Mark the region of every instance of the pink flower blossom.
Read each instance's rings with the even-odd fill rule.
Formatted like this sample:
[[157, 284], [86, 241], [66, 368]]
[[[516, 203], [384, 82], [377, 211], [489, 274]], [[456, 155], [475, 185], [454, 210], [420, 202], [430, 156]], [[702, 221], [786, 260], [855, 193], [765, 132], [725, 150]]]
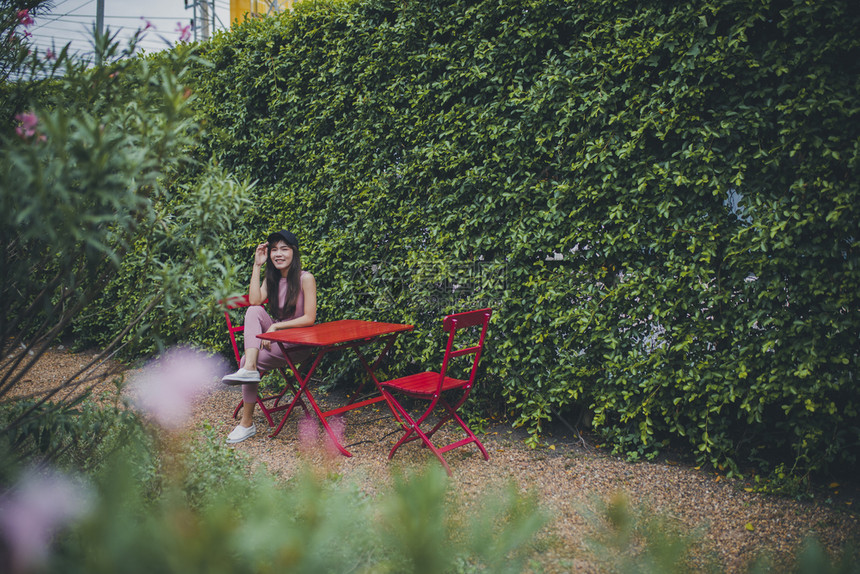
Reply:
[[155, 29], [155, 26], [148, 20], [147, 20], [143, 17], [140, 18], [142, 19], [145, 24], [145, 26], [142, 31], [144, 32], [150, 29]]
[[44, 563], [48, 555], [49, 544], [54, 534], [64, 526], [88, 513], [92, 505], [91, 495], [87, 488], [65, 475], [55, 472], [39, 472], [30, 469], [22, 475], [17, 485], [0, 497], [0, 535], [4, 540], [9, 553], [12, 573], [32, 571]]
[[[336, 416], [327, 420], [329, 426], [338, 442], [342, 445], [345, 437], [345, 419], [341, 416]], [[325, 441], [326, 450], [329, 455], [333, 457], [337, 456], [340, 452], [337, 446], [332, 439], [326, 432]]]
[[179, 34], [179, 42], [188, 42], [191, 38], [191, 25], [182, 26], [182, 22], [177, 22], [177, 28], [176, 30]]
[[[322, 446], [320, 438], [320, 431], [317, 419], [310, 415], [307, 415], [298, 421], [298, 430], [299, 448], [306, 452], [310, 452]], [[338, 442], [342, 444], [345, 436], [345, 422], [343, 416], [335, 416], [327, 419], [328, 425]], [[324, 438], [325, 453], [331, 457], [335, 457], [341, 453], [330, 435], [326, 431]]]
[[180, 347], [168, 351], [145, 367], [132, 384], [133, 403], [141, 411], [152, 417], [158, 424], [167, 429], [177, 429], [186, 422], [196, 401], [215, 388], [222, 375], [227, 372], [226, 363], [221, 359], [209, 356], [201, 351]]
[[39, 121], [35, 113], [31, 112], [27, 112], [23, 113], [15, 114], [15, 119], [21, 123], [16, 127], [15, 131], [18, 136], [24, 139], [32, 138], [36, 133], [36, 127]]
[[22, 9], [17, 12], [17, 19], [19, 24], [25, 26], [23, 27], [28, 27], [34, 24], [34, 20], [30, 14], [28, 9]]
[[319, 430], [316, 420], [310, 416], [304, 416], [298, 423], [298, 431], [299, 445], [302, 450], [308, 451], [312, 450], [316, 447], [319, 440]]
[[56, 55], [54, 51], [50, 48], [47, 48], [45, 54], [45, 59], [48, 60], [52, 60], [56, 59]]

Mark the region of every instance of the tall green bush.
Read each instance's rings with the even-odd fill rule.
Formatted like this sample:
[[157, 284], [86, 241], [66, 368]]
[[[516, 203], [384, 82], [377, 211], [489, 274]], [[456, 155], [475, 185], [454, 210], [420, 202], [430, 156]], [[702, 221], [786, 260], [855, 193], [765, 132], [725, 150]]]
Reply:
[[[136, 36], [123, 48], [108, 34], [94, 37], [97, 65], [69, 54], [67, 48], [51, 54], [29, 49], [25, 29], [34, 23], [28, 8], [41, 10], [42, 1], [0, 4], [0, 33], [15, 49], [0, 50], [0, 92], [0, 237], [0, 400], [14, 402], [16, 387], [40, 361], [46, 348], [60, 340], [98, 343], [101, 351], [92, 362], [44, 391], [0, 427], [0, 441], [15, 441], [29, 449], [16, 455], [51, 454], [61, 442], [23, 440], [45, 435], [65, 424], [79, 393], [99, 378], [88, 373], [93, 365], [123, 348], [151, 350], [163, 342], [156, 328], [166, 316], [185, 328], [218, 307], [211, 294], [226, 293], [231, 285], [232, 255], [218, 249], [217, 239], [232, 228], [235, 213], [248, 203], [250, 183], [240, 183], [212, 162], [194, 161], [190, 151], [200, 130], [188, 108], [193, 94], [184, 86], [193, 63], [203, 65], [192, 46], [181, 45], [165, 54], [161, 66], [135, 56]], [[176, 175], [193, 171], [197, 177], [188, 185]]]
[[671, 443], [688, 444], [701, 460], [736, 470], [752, 459], [769, 468], [780, 463], [800, 475], [836, 464], [855, 464], [860, 440], [857, 387], [860, 292], [857, 242], [860, 46], [856, 35], [860, 14], [848, 0], [816, 4], [797, 0], [669, 2], [457, 0], [405, 1], [368, 0], [348, 3], [303, 2], [294, 13], [253, 21], [214, 39], [205, 51], [215, 68], [198, 75], [196, 110], [207, 126], [207, 146], [226, 168], [258, 181], [256, 208], [248, 221], [258, 235], [282, 226], [293, 227], [303, 239], [308, 265], [318, 278], [322, 318], [360, 317], [416, 323], [416, 334], [402, 339], [393, 363], [413, 368], [438, 358], [438, 318], [448, 312], [486, 304], [496, 308], [478, 396], [503, 396], [536, 443], [548, 419], [587, 407], [618, 453], [650, 457]]

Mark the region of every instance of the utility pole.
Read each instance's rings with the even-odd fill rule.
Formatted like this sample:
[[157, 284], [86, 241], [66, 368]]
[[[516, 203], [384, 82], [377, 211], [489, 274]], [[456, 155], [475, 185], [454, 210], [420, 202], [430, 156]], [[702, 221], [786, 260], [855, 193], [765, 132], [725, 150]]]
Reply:
[[[199, 30], [201, 40], [205, 41], [209, 39], [211, 35], [214, 35], [216, 28], [216, 24], [215, 0], [185, 0], [185, 6], [186, 10], [190, 8], [193, 9], [192, 27], [194, 31], [194, 41], [198, 41], [198, 32]], [[200, 17], [198, 20], [198, 8], [200, 13]]]
[[97, 0], [96, 19], [96, 27], [98, 35], [100, 36], [104, 34], [104, 0]]
[[96, 15], [96, 59], [96, 65], [102, 65], [102, 50], [100, 46], [107, 45], [102, 40], [104, 33], [104, 0], [97, 0]]
[[192, 14], [191, 25], [194, 32], [194, 41], [197, 42], [197, 0], [184, 0], [185, 4], [185, 9], [187, 10], [191, 7], [193, 11]]
[[[201, 39], [206, 42], [209, 38], [210, 16], [210, 7], [206, 0], [197, 0], [200, 6], [201, 20], [200, 31], [201, 29]], [[196, 20], [195, 22], [195, 30], [196, 28]]]

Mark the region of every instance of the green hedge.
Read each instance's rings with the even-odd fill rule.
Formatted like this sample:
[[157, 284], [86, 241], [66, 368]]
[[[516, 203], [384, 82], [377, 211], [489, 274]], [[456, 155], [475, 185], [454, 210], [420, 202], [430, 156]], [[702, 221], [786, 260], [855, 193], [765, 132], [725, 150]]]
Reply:
[[[320, 285], [322, 318], [360, 317], [416, 323], [417, 334], [402, 338], [393, 364], [436, 362], [439, 352], [441, 315], [485, 304], [495, 308], [480, 393], [506, 399], [517, 419], [537, 438], [553, 414], [570, 417], [585, 405], [619, 453], [650, 457], [674, 440], [695, 450], [700, 460], [736, 469], [751, 460], [784, 465], [797, 475], [845, 463], [855, 465], [860, 439], [857, 380], [860, 363], [860, 261], [857, 248], [860, 62], [860, 13], [850, 0], [829, 2], [775, 1], [650, 2], [523, 0], [365, 0], [357, 2], [302, 2], [294, 13], [251, 21], [211, 41], [204, 55], [215, 64], [197, 75], [197, 110], [208, 132], [204, 150], [239, 176], [257, 179], [257, 207], [247, 218], [258, 234], [284, 226], [295, 229], [305, 244], [305, 260]], [[249, 260], [255, 237], [236, 238], [236, 255]]]

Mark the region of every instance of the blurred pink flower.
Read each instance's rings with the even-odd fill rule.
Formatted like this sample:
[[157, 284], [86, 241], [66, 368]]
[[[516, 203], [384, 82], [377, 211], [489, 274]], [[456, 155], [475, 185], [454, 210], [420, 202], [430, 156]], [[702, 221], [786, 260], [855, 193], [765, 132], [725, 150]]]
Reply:
[[155, 26], [148, 20], [147, 20], [143, 17], [140, 18], [142, 19], [145, 24], [145, 26], [142, 31], [146, 31], [150, 29], [155, 29]]
[[54, 52], [51, 48], [47, 48], [45, 54], [45, 59], [48, 60], [53, 60], [56, 58], [56, 54]]
[[219, 380], [228, 371], [226, 363], [223, 359], [210, 356], [201, 351], [185, 347], [178, 347], [168, 351], [145, 367], [138, 377], [132, 383], [133, 402], [136, 407], [150, 416], [161, 426], [168, 429], [180, 428], [190, 415], [194, 402], [215, 388]]
[[91, 494], [85, 486], [60, 473], [28, 470], [20, 478], [17, 485], [0, 497], [0, 535], [5, 541], [13, 573], [31, 571], [45, 562], [52, 536], [64, 526], [88, 513], [92, 505]]
[[298, 435], [300, 448], [304, 450], [309, 451], [315, 448], [319, 440], [319, 430], [316, 420], [311, 416], [303, 416], [298, 423]]
[[179, 41], [184, 42], [188, 42], [191, 38], [191, 25], [182, 26], [182, 22], [177, 22], [177, 26], [176, 31], [180, 34]]
[[39, 121], [35, 113], [31, 112], [27, 112], [23, 113], [15, 114], [15, 119], [21, 123], [15, 130], [16, 134], [20, 137], [26, 139], [35, 135], [37, 126]]
[[34, 20], [30, 14], [28, 9], [22, 9], [17, 12], [17, 19], [19, 24], [25, 27], [31, 26], [34, 22]]
[[[337, 440], [342, 445], [343, 445], [345, 434], [345, 419], [341, 416], [335, 416], [327, 420], [328, 424]], [[329, 434], [326, 432], [325, 439], [326, 451], [331, 456], [337, 456], [340, 452]]]

